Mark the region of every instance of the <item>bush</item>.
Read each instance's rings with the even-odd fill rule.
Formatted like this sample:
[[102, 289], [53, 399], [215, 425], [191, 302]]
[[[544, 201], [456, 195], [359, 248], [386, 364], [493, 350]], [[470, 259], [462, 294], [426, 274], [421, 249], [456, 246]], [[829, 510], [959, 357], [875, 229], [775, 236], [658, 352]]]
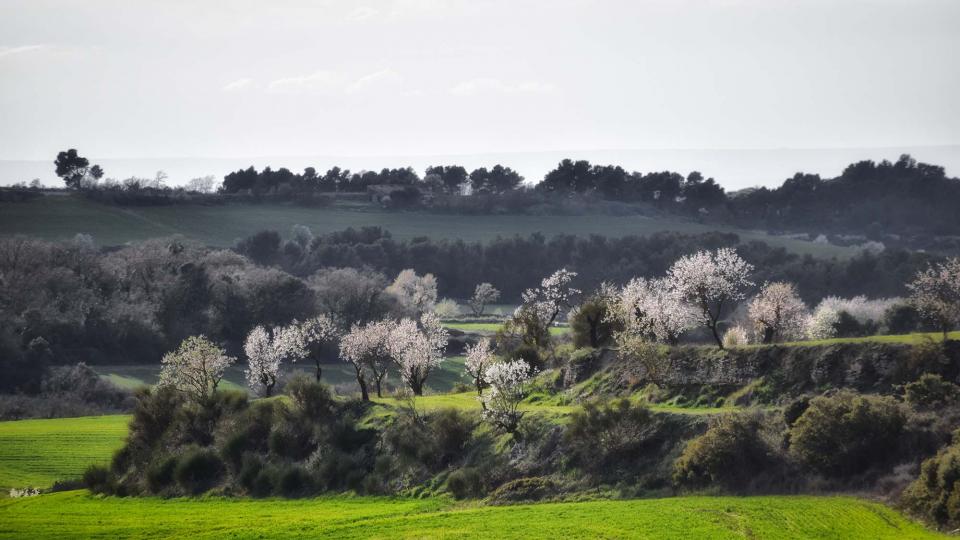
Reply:
[[876, 465], [887, 463], [895, 457], [899, 437], [904, 428], [905, 417], [898, 404], [893, 398], [858, 394], [844, 389], [831, 396], [822, 396], [812, 399], [808, 407], [789, 430], [790, 452], [801, 464], [823, 474], [838, 476], [847, 476], [863, 472]]
[[689, 487], [702, 487], [716, 485], [731, 489], [743, 489], [777, 462], [775, 448], [762, 436], [765, 430], [764, 419], [760, 414], [741, 414], [720, 416], [713, 421], [711, 427], [701, 436], [690, 441], [674, 464], [673, 478], [675, 483]]
[[223, 463], [215, 453], [208, 449], [196, 449], [185, 454], [177, 464], [174, 471], [174, 477], [181, 488], [189, 493], [197, 494], [208, 490], [220, 479], [224, 471]]
[[98, 465], [91, 465], [83, 472], [82, 480], [85, 487], [94, 493], [103, 493], [108, 494], [113, 492], [111, 480], [110, 472], [106, 467]]
[[308, 418], [315, 421], [329, 418], [333, 411], [335, 403], [329, 388], [325, 385], [303, 374], [298, 374], [288, 381], [285, 390], [290, 396], [296, 409], [303, 413]]
[[497, 488], [490, 496], [491, 502], [521, 502], [538, 501], [557, 494], [557, 488], [553, 481], [548, 478], [542, 477], [532, 477], [530, 478], [521, 478], [510, 481]]
[[955, 443], [940, 451], [936, 456], [923, 461], [918, 478], [905, 489], [901, 497], [901, 502], [908, 511], [939, 526], [954, 529], [960, 527], [960, 469], [960, 445], [955, 434]]
[[174, 474], [177, 467], [177, 460], [175, 456], [169, 456], [151, 465], [146, 472], [147, 485], [149, 490], [154, 493], [158, 493], [170, 485], [174, 479]]
[[940, 375], [925, 373], [916, 381], [904, 385], [904, 395], [906, 402], [920, 409], [929, 409], [938, 408], [954, 404], [960, 397], [960, 386], [944, 380]]
[[310, 476], [301, 468], [297, 466], [289, 466], [281, 471], [279, 475], [278, 489], [280, 494], [287, 497], [297, 497], [305, 495], [311, 488]]
[[456, 499], [462, 499], [480, 496], [483, 490], [482, 481], [482, 477], [478, 469], [471, 467], [464, 467], [454, 471], [447, 477], [447, 487]]
[[572, 414], [564, 438], [573, 462], [588, 470], [612, 474], [616, 474], [618, 465], [629, 464], [644, 445], [656, 438], [660, 424], [644, 404], [632, 402], [626, 398], [607, 402], [586, 402], [582, 408]]

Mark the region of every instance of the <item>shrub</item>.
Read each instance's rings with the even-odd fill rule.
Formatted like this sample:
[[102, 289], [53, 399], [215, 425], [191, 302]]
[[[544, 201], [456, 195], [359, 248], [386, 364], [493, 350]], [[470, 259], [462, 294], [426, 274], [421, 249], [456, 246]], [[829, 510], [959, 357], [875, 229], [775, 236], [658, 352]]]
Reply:
[[723, 336], [723, 346], [726, 348], [731, 348], [743, 346], [749, 344], [749, 333], [743, 326], [737, 325], [728, 329]]
[[185, 454], [177, 464], [174, 471], [174, 477], [181, 488], [190, 493], [197, 494], [208, 490], [219, 480], [224, 471], [223, 463], [213, 451], [208, 449], [196, 449]]
[[178, 460], [175, 456], [169, 456], [154, 463], [148, 468], [146, 474], [147, 486], [151, 492], [156, 493], [161, 491], [172, 483], [174, 478], [174, 473], [176, 469]]
[[92, 493], [112, 493], [113, 489], [111, 483], [110, 471], [106, 467], [98, 465], [90, 465], [84, 472], [82, 478], [83, 483]]
[[956, 403], [960, 395], [960, 386], [944, 380], [940, 375], [925, 373], [916, 381], [904, 385], [904, 397], [909, 404], [922, 409], [929, 409], [942, 407]]
[[934, 457], [925, 460], [921, 466], [919, 477], [905, 489], [901, 497], [901, 502], [908, 511], [939, 526], [954, 529], [960, 527], [960, 465], [960, 447], [955, 436], [955, 442], [941, 451]]
[[631, 402], [627, 399], [619, 399], [608, 402], [586, 402], [581, 409], [573, 413], [565, 433], [565, 442], [570, 451], [570, 456], [574, 463], [593, 471], [615, 472], [613, 466], [631, 462], [643, 445], [656, 437], [660, 424], [644, 404]]
[[676, 484], [691, 487], [701, 487], [717, 485], [730, 489], [742, 489], [771, 467], [776, 461], [774, 447], [762, 436], [765, 428], [763, 415], [745, 413], [717, 417], [705, 433], [687, 444], [682, 454], [674, 463], [673, 479]]
[[335, 403], [328, 387], [302, 374], [298, 374], [289, 380], [285, 389], [290, 396], [296, 409], [303, 413], [306, 417], [314, 421], [329, 418], [333, 411]]
[[893, 398], [858, 394], [845, 390], [830, 396], [815, 397], [789, 430], [791, 454], [802, 464], [820, 473], [838, 476], [847, 476], [862, 472], [873, 466], [889, 462], [895, 455], [899, 436], [904, 428], [905, 417], [898, 404]]
[[463, 499], [482, 495], [482, 478], [479, 470], [472, 467], [464, 467], [454, 471], [447, 477], [447, 487], [456, 499]]
[[528, 478], [519, 478], [508, 482], [500, 486], [491, 494], [490, 498], [492, 502], [515, 502], [538, 501], [551, 496], [557, 493], [557, 487], [551, 479], [543, 477], [532, 477]]
[[290, 466], [279, 472], [279, 481], [277, 486], [281, 495], [288, 497], [295, 497], [302, 496], [308, 492], [311, 486], [310, 477], [301, 467], [295, 466]]

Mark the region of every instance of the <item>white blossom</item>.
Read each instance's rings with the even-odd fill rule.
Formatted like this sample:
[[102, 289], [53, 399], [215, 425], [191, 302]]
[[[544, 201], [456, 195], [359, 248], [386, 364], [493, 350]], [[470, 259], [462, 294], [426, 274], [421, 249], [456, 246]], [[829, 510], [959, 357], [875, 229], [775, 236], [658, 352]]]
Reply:
[[845, 312], [851, 316], [860, 324], [867, 324], [880, 323], [887, 309], [902, 300], [898, 298], [869, 299], [861, 295], [848, 299], [832, 296], [823, 298], [806, 322], [805, 327], [805, 333], [809, 339], [827, 339], [836, 337], [836, 326], [840, 321], [840, 313]]
[[945, 262], [928, 268], [918, 273], [908, 287], [911, 293], [911, 301], [924, 317], [938, 325], [942, 331], [945, 339], [950, 328], [960, 323], [960, 258], [951, 258]]
[[433, 274], [427, 274], [423, 276], [418, 276], [413, 269], [406, 269], [400, 272], [392, 284], [387, 288], [387, 292], [391, 293], [397, 297], [401, 304], [407, 309], [418, 316], [428, 311], [432, 311], [437, 300], [437, 281]]
[[696, 326], [699, 321], [698, 313], [695, 308], [685, 301], [678, 290], [672, 285], [672, 281], [665, 279], [652, 279], [634, 278], [618, 294], [613, 305], [613, 315], [623, 323], [625, 331], [634, 335], [672, 344], [676, 343], [682, 333]]
[[482, 315], [486, 306], [497, 301], [500, 297], [501, 292], [491, 284], [485, 282], [477, 285], [472, 296], [469, 300], [468, 303], [474, 315], [478, 317]]
[[445, 360], [443, 355], [449, 336], [438, 317], [432, 313], [425, 313], [418, 323], [410, 319], [404, 319], [394, 325], [388, 337], [388, 350], [398, 369], [400, 376], [416, 395], [422, 395], [423, 386], [432, 370], [439, 366]]
[[[244, 352], [247, 358], [248, 366], [244, 373], [249, 387], [255, 392], [270, 396], [274, 387], [278, 381], [282, 357], [282, 353], [275, 340], [263, 326], [256, 326], [247, 336], [244, 343]], [[279, 336], [282, 332], [278, 328], [274, 333]]]
[[472, 345], [468, 345], [465, 350], [465, 370], [469, 376], [473, 379], [478, 395], [482, 395], [484, 373], [487, 367], [493, 363], [494, 356], [489, 339], [485, 338]]
[[765, 285], [757, 296], [752, 299], [748, 307], [748, 315], [757, 335], [759, 340], [765, 343], [777, 342], [799, 338], [803, 332], [809, 316], [808, 309], [797, 293], [793, 283], [774, 282]]
[[671, 282], [671, 287], [677, 291], [682, 298], [697, 308], [702, 323], [710, 329], [718, 345], [722, 348], [723, 344], [718, 332], [718, 323], [725, 308], [745, 297], [746, 289], [754, 284], [748, 279], [754, 267], [745, 261], [732, 248], [721, 248], [713, 252], [702, 251], [679, 259], [668, 271], [668, 278]]
[[482, 418], [495, 426], [509, 432], [515, 431], [523, 414], [519, 409], [519, 405], [526, 396], [528, 383], [532, 377], [533, 373], [529, 365], [521, 359], [512, 361], [495, 363], [485, 369], [483, 379], [490, 389], [487, 393], [479, 398], [483, 407]]
[[190, 336], [182, 342], [176, 351], [165, 354], [161, 361], [159, 386], [169, 386], [187, 394], [198, 401], [204, 401], [214, 393], [226, 369], [235, 362], [235, 358], [226, 355], [225, 351], [202, 336]]
[[391, 333], [395, 324], [389, 320], [372, 322], [365, 325], [354, 325], [349, 333], [342, 338], [340, 344], [340, 355], [353, 365], [357, 379], [364, 400], [368, 400], [368, 392], [366, 378], [368, 373], [372, 377], [377, 391], [378, 397], [382, 397], [382, 383], [385, 378], [392, 359], [388, 345]]

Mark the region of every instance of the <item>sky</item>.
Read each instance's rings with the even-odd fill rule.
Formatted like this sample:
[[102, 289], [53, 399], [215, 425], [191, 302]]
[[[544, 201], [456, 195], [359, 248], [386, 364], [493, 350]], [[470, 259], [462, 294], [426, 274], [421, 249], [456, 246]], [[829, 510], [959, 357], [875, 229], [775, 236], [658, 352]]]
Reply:
[[642, 1], [404, 0], [352, 1], [2, 0], [0, 4], [0, 160], [48, 160], [67, 147], [99, 160], [194, 158], [256, 161], [267, 156], [348, 156], [356, 159], [395, 156], [493, 155], [624, 150], [750, 150], [883, 148], [895, 160], [898, 148], [960, 145], [960, 2], [952, 0], [656, 0]]

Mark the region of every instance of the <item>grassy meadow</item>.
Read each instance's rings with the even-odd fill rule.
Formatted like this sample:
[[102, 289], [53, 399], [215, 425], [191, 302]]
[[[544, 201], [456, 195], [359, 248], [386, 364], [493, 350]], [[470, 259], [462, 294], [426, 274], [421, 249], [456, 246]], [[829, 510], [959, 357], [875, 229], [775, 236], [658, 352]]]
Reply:
[[13, 487], [48, 487], [58, 480], [78, 478], [90, 464], [108, 464], [114, 451], [121, 447], [128, 431], [129, 415], [110, 415], [108, 416], [26, 420], [0, 422], [0, 488], [5, 490]]
[[260, 500], [219, 498], [181, 499], [94, 497], [81, 490], [21, 499], [0, 500], [0, 538], [130, 537], [155, 538], [277, 538], [300, 537], [370, 538], [501, 538], [505, 539], [646, 538], [708, 538], [719, 539], [754, 538], [912, 539], [943, 538], [879, 504], [849, 497], [771, 496], [747, 497], [694, 497], [630, 500], [606, 500], [497, 506], [452, 503], [449, 499], [431, 498], [331, 497], [295, 500]]
[[540, 216], [532, 215], [460, 215], [421, 211], [385, 211], [374, 205], [339, 202], [328, 208], [311, 208], [277, 203], [249, 204], [237, 203], [211, 206], [181, 205], [150, 207], [123, 207], [100, 204], [77, 196], [59, 195], [22, 203], [0, 203], [0, 230], [5, 234], [23, 234], [49, 240], [70, 239], [77, 233], [91, 234], [99, 245], [117, 245], [132, 241], [179, 234], [213, 246], [230, 246], [240, 239], [260, 230], [271, 229], [286, 235], [295, 224], [309, 226], [317, 235], [350, 227], [379, 226], [386, 228], [398, 239], [409, 239], [420, 236], [477, 241], [492, 240], [498, 236], [509, 237], [539, 232], [549, 237], [560, 233], [581, 235], [598, 234], [609, 236], [646, 235], [662, 231], [672, 231], [694, 234], [715, 231], [738, 233], [743, 241], [758, 240], [802, 254], [827, 257], [851, 255], [851, 249], [752, 231], [708, 225], [670, 217], [591, 215]]

